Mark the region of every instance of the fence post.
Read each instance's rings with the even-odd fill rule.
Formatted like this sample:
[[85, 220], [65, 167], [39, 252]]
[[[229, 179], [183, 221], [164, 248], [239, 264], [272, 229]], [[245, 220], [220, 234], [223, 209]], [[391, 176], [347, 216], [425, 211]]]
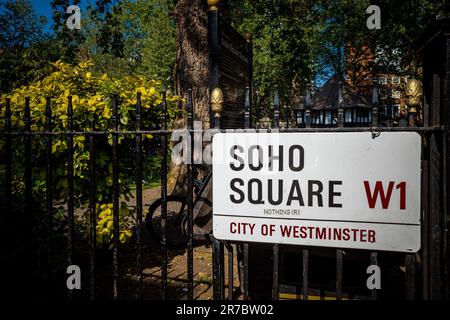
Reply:
[[[6, 100], [5, 121], [6, 136], [5, 139], [5, 208], [6, 212], [3, 213], [1, 218], [2, 228], [2, 234], [0, 250], [3, 252], [2, 258], [5, 259], [0, 261], [2, 267], [1, 270], [6, 274], [11, 274], [12, 268], [9, 263], [4, 263], [11, 260], [12, 254], [12, 249], [7, 241], [12, 233], [9, 226], [14, 226], [14, 214], [12, 211], [12, 159], [11, 114], [11, 102], [9, 98]], [[6, 288], [12, 287], [12, 281], [8, 280], [6, 281]], [[35, 266], [34, 262], [33, 260], [31, 267]], [[26, 230], [31, 234], [31, 230]], [[34, 285], [33, 281], [30, 285]], [[31, 239], [29, 243], [31, 244]]]
[[138, 283], [138, 287], [137, 298], [142, 300], [143, 296], [143, 272], [142, 249], [142, 234], [143, 230], [142, 226], [143, 222], [142, 216], [143, 210], [142, 205], [143, 207], [142, 190], [142, 136], [140, 132], [142, 123], [141, 122], [141, 92], [137, 93], [136, 111], [136, 115], [135, 130], [136, 128], [135, 145], [136, 149], [135, 154], [136, 158], [135, 173], [136, 197], [136, 201], [137, 234], [137, 244], [138, 248], [137, 257]]
[[[243, 247], [243, 277], [241, 277], [244, 281], [243, 290], [244, 300], [249, 300], [249, 286], [248, 288], [249, 283], [248, 279], [249, 273], [248, 275], [249, 244], [244, 242]], [[251, 88], [247, 86], [246, 90], [245, 111], [245, 129], [251, 129]]]
[[51, 133], [52, 129], [52, 118], [51, 103], [51, 99], [48, 97], [46, 100], [46, 127], [47, 136], [46, 139], [46, 210], [48, 226], [48, 255], [49, 271], [50, 288], [53, 288], [53, 211], [53, 177], [52, 154], [52, 137]]
[[95, 122], [93, 118], [90, 121], [89, 148], [89, 199], [90, 221], [90, 300], [95, 300], [95, 274], [96, 246], [96, 226], [97, 222], [96, 207], [96, 201], [97, 197], [96, 192], [96, 186], [95, 182], [96, 172], [95, 165], [96, 167], [95, 154], [95, 138], [94, 134], [95, 128]]
[[343, 250], [341, 249], [337, 249], [336, 252], [336, 299], [341, 301], [342, 297], [342, 293], [343, 273]]
[[[43, 269], [39, 269], [48, 282], [48, 286], [45, 286], [44, 293], [49, 298], [51, 284], [48, 269], [49, 271], [48, 264], [49, 260], [46, 261], [42, 259], [48, 258], [48, 250], [46, 257], [45, 250], [41, 254], [34, 251], [35, 247], [33, 235], [35, 224], [40, 223], [40, 220], [36, 219], [36, 212], [33, 207], [32, 184], [32, 170], [33, 166], [32, 149], [31, 117], [30, 104], [30, 97], [25, 97], [24, 116], [23, 120], [24, 122], [24, 163], [25, 167], [24, 174], [24, 200], [25, 204], [24, 209], [25, 233], [24, 237], [23, 248], [25, 253], [33, 252], [37, 253], [33, 262], [33, 267], [43, 266]], [[32, 284], [34, 286], [43, 284], [39, 276], [41, 273], [36, 278], [32, 278], [37, 282]], [[24, 261], [24, 255], [20, 255], [19, 261]], [[18, 220], [12, 216], [16, 224]], [[46, 217], [44, 217], [44, 226], [46, 221]], [[14, 254], [13, 249], [10, 254]], [[11, 164], [11, 171], [12, 169], [12, 162]]]
[[213, 294], [214, 300], [223, 300], [224, 296], [223, 274], [224, 265], [223, 267], [224, 261], [224, 247], [221, 241], [214, 238], [213, 241]]
[[5, 197], [6, 197], [5, 201], [6, 215], [8, 218], [4, 220], [6, 224], [4, 225], [11, 225], [8, 223], [9, 218], [12, 214], [11, 210], [12, 210], [11, 204], [12, 192], [12, 163], [11, 156], [12, 152], [11, 143], [11, 112], [10, 99], [6, 99], [5, 122], [5, 127], [7, 135], [5, 141]]
[[[450, 260], [449, 241], [450, 233], [449, 235], [448, 224], [449, 219], [448, 216], [448, 205], [449, 197], [447, 188], [448, 188], [448, 170], [447, 166], [448, 160], [448, 156], [447, 147], [449, 142], [448, 131], [448, 124], [441, 136], [442, 159], [444, 159], [442, 166], [442, 176], [447, 178], [442, 179], [442, 197], [444, 200], [442, 206], [442, 218], [443, 224], [442, 228], [443, 238], [442, 250], [443, 254], [443, 278], [446, 280], [444, 286], [443, 299], [449, 299], [450, 295], [450, 268]], [[450, 50], [450, 41], [448, 41], [448, 46]], [[447, 224], [444, 222], [447, 221]]]
[[[341, 301], [342, 297], [343, 265], [343, 249], [337, 249], [336, 252], [336, 299]], [[344, 112], [343, 105], [344, 107], [343, 88], [343, 83], [339, 80], [338, 87], [338, 127], [343, 129], [344, 125]]]
[[308, 107], [308, 109], [306, 109], [305, 114], [305, 124], [306, 128], [311, 128], [311, 111]]
[[119, 232], [120, 225], [119, 224], [119, 181], [118, 140], [119, 136], [117, 130], [118, 132], [118, 107], [117, 94], [114, 94], [112, 98], [113, 115], [112, 119], [113, 123], [113, 131], [112, 135], [113, 147], [113, 164], [112, 162], [113, 170], [113, 240], [114, 238], [113, 245], [113, 299], [117, 301], [118, 297], [119, 276], [118, 263]]
[[430, 244], [428, 240], [429, 236], [429, 223], [428, 219], [430, 210], [429, 199], [430, 201], [429, 192], [429, 178], [430, 174], [429, 165], [429, 159], [428, 155], [429, 153], [427, 145], [429, 144], [429, 136], [428, 134], [423, 137], [425, 141], [422, 145], [421, 177], [421, 225], [421, 246], [422, 250], [421, 259], [421, 273], [422, 279], [421, 284], [422, 290], [422, 294], [421, 298], [424, 300], [429, 300], [429, 246]]
[[[219, 7], [220, 1], [219, 0], [215, 1], [208, 1], [208, 43], [209, 65], [209, 87], [211, 93], [215, 88], [219, 87], [219, 63], [220, 41], [220, 18]], [[210, 125], [212, 128], [216, 128], [214, 116], [210, 113]]]
[[[213, 292], [214, 300], [224, 300], [224, 246], [222, 242], [214, 238], [212, 242], [213, 242]], [[211, 110], [215, 120], [214, 123], [214, 129], [220, 129], [220, 116], [222, 111], [223, 105], [223, 93], [221, 89], [215, 88], [211, 94]]]
[[273, 127], [277, 129], [279, 129], [280, 108], [280, 106], [279, 86], [275, 84], [275, 89], [274, 106], [274, 113], [273, 118], [274, 116], [273, 123]]
[[302, 262], [303, 268], [302, 281], [303, 300], [308, 300], [308, 295], [309, 291], [308, 286], [309, 286], [308, 282], [309, 260], [309, 250], [307, 249], [303, 249], [302, 252]]
[[234, 264], [233, 257], [234, 257], [233, 248], [231, 244], [227, 245], [229, 246], [226, 246], [228, 254], [228, 297], [227, 295], [228, 300], [232, 300], [233, 298], [233, 273], [233, 268]]
[[339, 128], [343, 128], [344, 126], [344, 109], [340, 106], [339, 105], [338, 112], [338, 126]]
[[167, 104], [166, 93], [164, 90], [163, 94], [162, 113], [162, 128], [163, 132], [161, 136], [162, 159], [161, 168], [161, 256], [161, 296], [162, 300], [167, 300], [167, 284], [168, 254], [166, 236], [167, 238], [167, 231], [166, 227], [167, 219], [167, 135], [165, 131], [167, 130]]
[[[378, 256], [377, 252], [372, 252], [370, 255], [370, 265], [378, 265]], [[371, 290], [371, 300], [377, 300], [377, 289], [375, 288]]]
[[[26, 249], [29, 248], [29, 249], [33, 248], [33, 243], [32, 235], [35, 218], [32, 205], [32, 149], [31, 122], [30, 103], [30, 99], [27, 97], [25, 100], [24, 121], [25, 125], [25, 139], [24, 152], [25, 170], [24, 174], [25, 192], [25, 212], [27, 224], [27, 228]], [[31, 250], [27, 250], [27, 252], [31, 252]]]
[[[73, 248], [74, 226], [74, 161], [73, 138], [73, 126], [72, 128], [73, 118], [72, 98], [71, 96], [68, 97], [67, 116], [67, 136], [68, 174], [68, 197], [67, 201], [68, 219], [68, 264], [69, 266], [73, 264]], [[69, 290], [68, 298], [71, 300], [73, 297], [72, 290]]]
[[249, 111], [248, 109], [250, 122], [248, 127], [244, 127], [248, 129], [248, 128], [252, 127], [253, 99], [253, 36], [251, 33], [247, 33], [245, 36], [247, 43], [247, 49], [249, 58], [248, 69], [248, 82], [247, 87], [246, 89], [249, 94], [248, 99]]
[[311, 128], [311, 104], [312, 106], [311, 97], [311, 86], [309, 85], [308, 84], [306, 94], [305, 109], [306, 107], [305, 114], [305, 127], [307, 128]]
[[278, 300], [279, 298], [279, 245], [274, 243], [273, 248], [273, 274], [272, 295], [272, 299], [274, 300]]
[[415, 108], [411, 107], [408, 111], [408, 124], [411, 128], [412, 127], [416, 126], [416, 114], [417, 112]]
[[249, 129], [251, 126], [251, 94], [250, 87], [248, 86], [246, 87], [245, 104], [244, 123], [244, 127], [245, 129]]
[[372, 127], [378, 127], [379, 123], [379, 110], [378, 106], [373, 106], [371, 110], [372, 114], [372, 124], [371, 122]]
[[[273, 272], [272, 295], [272, 300], [279, 300], [279, 244], [274, 244], [273, 247]], [[275, 86], [274, 109], [274, 127], [279, 130], [279, 120], [280, 104], [279, 89], [278, 85]]]
[[192, 89], [189, 89], [188, 92], [187, 115], [187, 126], [188, 132], [190, 139], [187, 141], [190, 141], [189, 150], [188, 152], [189, 156], [188, 163], [186, 164], [187, 168], [187, 191], [188, 197], [187, 201], [188, 217], [188, 237], [187, 260], [187, 264], [188, 292], [188, 299], [193, 300], [193, 255], [193, 187], [192, 183], [194, 178], [192, 173], [193, 169], [194, 142], [195, 132], [193, 135], [191, 131], [194, 129], [194, 121], [193, 102]]
[[408, 300], [415, 300], [416, 290], [416, 283], [415, 279], [416, 273], [416, 259], [415, 255], [411, 254], [407, 254], [405, 260], [405, 292], [406, 296], [405, 299]]
[[342, 89], [342, 83], [343, 82], [339, 81], [338, 86], [338, 126], [339, 128], [343, 128], [344, 126], [344, 108], [343, 110], [344, 101]]
[[372, 124], [371, 122], [372, 127], [378, 127], [379, 123], [379, 100], [378, 87], [375, 85], [372, 92], [372, 110], [371, 108], [372, 115], [371, 120], [372, 118]]

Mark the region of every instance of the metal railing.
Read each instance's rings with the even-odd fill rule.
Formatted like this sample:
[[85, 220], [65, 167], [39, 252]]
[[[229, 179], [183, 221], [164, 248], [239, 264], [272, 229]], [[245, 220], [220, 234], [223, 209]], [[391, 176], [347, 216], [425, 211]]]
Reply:
[[[97, 161], [96, 142], [99, 137], [112, 135], [112, 185], [113, 221], [112, 297], [118, 300], [121, 296], [120, 244], [119, 239], [120, 222], [119, 218], [120, 202], [119, 177], [120, 165], [119, 138], [132, 135], [134, 142], [134, 168], [136, 232], [136, 272], [138, 277], [136, 295], [140, 299], [144, 298], [143, 225], [144, 208], [143, 197], [143, 161], [146, 156], [142, 150], [142, 135], [147, 134], [159, 136], [161, 156], [161, 233], [160, 252], [161, 264], [160, 297], [168, 300], [168, 267], [167, 221], [168, 173], [167, 169], [169, 142], [168, 135], [173, 131], [168, 129], [167, 94], [163, 93], [161, 106], [161, 128], [153, 130], [142, 130], [141, 96], [137, 93], [135, 113], [135, 130], [119, 130], [118, 103], [117, 95], [112, 96], [112, 130], [96, 131], [96, 122], [91, 118], [89, 130], [74, 132], [72, 98], [67, 100], [67, 131], [52, 131], [52, 109], [51, 100], [47, 98], [45, 117], [45, 131], [32, 132], [32, 120], [30, 114], [30, 99], [26, 98], [24, 108], [24, 131], [17, 131], [12, 129], [10, 100], [5, 105], [5, 130], [0, 133], [4, 146], [5, 187], [4, 204], [6, 215], [3, 222], [7, 225], [13, 218], [13, 161], [23, 161], [24, 167], [23, 214], [26, 220], [27, 238], [23, 240], [26, 254], [32, 251], [34, 239], [30, 236], [33, 225], [33, 178], [34, 170], [43, 171], [45, 176], [45, 217], [47, 248], [46, 279], [52, 284], [54, 264], [54, 187], [52, 143], [54, 137], [63, 137], [67, 144], [67, 195], [66, 204], [67, 234], [66, 255], [67, 265], [76, 264], [75, 252], [75, 222], [74, 137], [86, 136], [89, 158], [89, 204], [87, 212], [89, 235], [88, 243], [89, 253], [89, 299], [97, 298], [96, 272], [97, 268], [96, 245], [96, 234], [98, 194], [96, 173]], [[371, 108], [371, 127], [345, 127], [343, 110], [338, 111], [338, 122], [335, 127], [323, 128], [312, 128], [307, 114], [305, 128], [291, 128], [279, 129], [280, 117], [280, 100], [277, 88], [275, 96], [273, 124], [272, 128], [284, 132], [352, 132], [371, 131], [374, 135], [384, 131], [415, 131], [422, 135], [425, 149], [422, 164], [422, 249], [419, 254], [422, 267], [419, 282], [416, 256], [411, 254], [405, 255], [405, 297], [410, 300], [426, 294], [418, 294], [418, 286], [423, 291], [434, 281], [432, 269], [442, 267], [442, 257], [436, 253], [436, 241], [430, 238], [432, 230], [444, 227], [439, 209], [433, 201], [441, 197], [440, 160], [445, 148], [444, 127], [378, 127], [378, 107]], [[238, 255], [244, 299], [248, 299], [252, 296], [249, 291], [249, 249], [249, 243], [235, 243], [236, 253], [231, 245], [224, 246], [224, 242], [212, 239], [213, 252], [212, 266], [214, 299], [233, 299], [234, 255]], [[194, 202], [193, 193], [188, 191], [187, 202], [188, 225], [187, 240], [187, 299], [194, 299], [194, 255], [193, 218]], [[302, 260], [301, 279], [302, 298], [307, 300], [310, 293], [309, 268], [314, 248], [303, 247], [298, 249]], [[280, 252], [283, 247], [275, 243], [272, 247], [273, 262], [272, 271], [272, 299], [278, 299], [280, 295]], [[343, 299], [345, 279], [343, 275], [345, 255], [343, 249], [337, 249], [335, 253], [336, 269], [336, 299]], [[36, 165], [33, 161], [32, 143], [35, 138], [43, 139], [45, 147], [45, 164]], [[193, 134], [194, 108], [191, 89], [186, 104], [187, 118], [187, 129]], [[250, 129], [252, 124], [250, 90], [247, 86], [245, 104], [245, 129]], [[12, 159], [14, 139], [23, 139], [24, 159]], [[193, 160], [187, 166], [185, 182], [189, 191], [193, 186]], [[224, 261], [225, 247], [228, 253], [228, 294], [225, 296], [225, 266]], [[379, 253], [371, 252], [369, 264], [379, 264]], [[370, 294], [370, 299], [378, 299], [375, 288]], [[73, 298], [73, 293], [69, 291], [69, 299]]]

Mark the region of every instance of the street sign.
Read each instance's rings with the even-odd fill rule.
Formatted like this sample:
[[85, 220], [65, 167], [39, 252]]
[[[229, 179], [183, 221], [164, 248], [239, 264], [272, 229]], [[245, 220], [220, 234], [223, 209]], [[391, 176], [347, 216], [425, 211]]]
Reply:
[[420, 234], [421, 138], [419, 134], [411, 132], [385, 132], [376, 137], [369, 132], [352, 133], [217, 133], [213, 139], [213, 232], [216, 239], [255, 242], [407, 252], [417, 252], [420, 248]]

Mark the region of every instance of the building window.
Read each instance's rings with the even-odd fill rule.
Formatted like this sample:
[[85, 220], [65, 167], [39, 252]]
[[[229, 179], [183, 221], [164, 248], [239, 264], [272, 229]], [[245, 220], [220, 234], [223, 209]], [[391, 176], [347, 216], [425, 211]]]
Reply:
[[385, 77], [380, 77], [379, 80], [379, 84], [383, 85], [387, 85], [387, 78]]
[[400, 91], [398, 90], [393, 89], [391, 94], [392, 98], [396, 99], [400, 99], [401, 95]]
[[326, 111], [325, 121], [325, 125], [331, 125], [332, 121], [332, 116], [331, 111]]
[[379, 116], [382, 118], [386, 118], [387, 116], [387, 106], [383, 105], [385, 106], [381, 106], [381, 108], [379, 110]]
[[312, 124], [317, 125], [319, 124], [319, 116], [317, 112], [313, 112], [315, 113], [312, 113], [312, 117], [311, 122]]
[[363, 123], [368, 123], [368, 111], [366, 110], [361, 111], [363, 112]]
[[338, 124], [338, 116], [337, 112], [334, 112], [332, 113], [333, 121], [332, 123], [333, 125]]
[[345, 117], [344, 115], [345, 121], [345, 123], [352, 123], [352, 113], [351, 109], [346, 109], [345, 112]]
[[388, 119], [392, 119], [392, 105], [387, 105], [386, 108], [386, 118]]
[[360, 110], [356, 109], [355, 111], [356, 119], [355, 117], [355, 122], [359, 124], [361, 122], [360, 119]]
[[352, 122], [354, 123], [358, 123], [358, 119], [357, 121], [358, 117], [357, 110], [354, 108], [352, 108]]
[[400, 105], [396, 104], [398, 105], [393, 105], [392, 108], [392, 118], [399, 118], [400, 116]]
[[400, 77], [396, 76], [393, 76], [392, 79], [392, 83], [396, 85], [400, 84]]
[[305, 121], [304, 120], [304, 112], [302, 111], [297, 111], [296, 115], [297, 125], [303, 125]]

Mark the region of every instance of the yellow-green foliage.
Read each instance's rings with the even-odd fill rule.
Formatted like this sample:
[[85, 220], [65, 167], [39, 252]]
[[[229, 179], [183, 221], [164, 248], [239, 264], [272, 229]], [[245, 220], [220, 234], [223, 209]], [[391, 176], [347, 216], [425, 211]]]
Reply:
[[[55, 71], [44, 79], [28, 86], [19, 87], [9, 94], [0, 96], [1, 111], [0, 129], [5, 130], [5, 103], [8, 98], [11, 102], [11, 123], [14, 131], [23, 131], [25, 126], [24, 117], [25, 98], [29, 96], [32, 123], [31, 128], [33, 132], [45, 131], [45, 118], [46, 98], [51, 97], [52, 131], [64, 133], [67, 129], [67, 111], [68, 97], [72, 96], [73, 108], [73, 130], [77, 132], [88, 131], [90, 120], [95, 118], [96, 130], [107, 131], [112, 129], [112, 109], [111, 96], [117, 93], [119, 102], [118, 114], [119, 130], [134, 130], [136, 97], [138, 91], [142, 96], [142, 115], [143, 129], [157, 128], [160, 120], [162, 98], [161, 85], [158, 81], [149, 80], [139, 76], [129, 76], [119, 79], [110, 78], [107, 74], [96, 75], [90, 72], [91, 62], [82, 62], [74, 67], [59, 61], [53, 64]], [[96, 170], [98, 210], [99, 215], [97, 229], [99, 243], [108, 245], [112, 237], [112, 181], [111, 136], [96, 136]], [[119, 141], [120, 172], [119, 179], [119, 187], [121, 198], [120, 223], [121, 221], [120, 240], [124, 243], [131, 235], [130, 229], [133, 224], [133, 209], [129, 206], [130, 190], [128, 186], [134, 182], [133, 153], [134, 141], [121, 134]], [[77, 134], [74, 138], [74, 157], [75, 203], [76, 208], [87, 209], [89, 194], [89, 151], [86, 136]], [[67, 196], [67, 135], [57, 135], [53, 136], [52, 147], [55, 181], [54, 200], [64, 200]], [[44, 204], [45, 186], [45, 138], [33, 138], [33, 155], [34, 159], [33, 176], [33, 196], [37, 204]], [[23, 191], [23, 137], [13, 138], [14, 174], [14, 193], [17, 198]], [[145, 153], [158, 154], [157, 146], [152, 141], [152, 135], [145, 135], [143, 148]], [[169, 110], [173, 110], [180, 98], [169, 93], [167, 97]], [[64, 216], [65, 207], [61, 206], [56, 210], [60, 218]], [[78, 222], [83, 226], [88, 220], [83, 217]], [[145, 161], [152, 161], [147, 156]], [[5, 147], [2, 143], [0, 150]]]
[[[57, 70], [46, 78], [31, 85], [19, 87], [9, 94], [1, 96], [0, 101], [4, 105], [6, 98], [11, 98], [12, 120], [13, 128], [20, 128], [24, 126], [23, 117], [24, 113], [25, 97], [30, 97], [31, 116], [33, 120], [32, 130], [38, 130], [44, 127], [45, 119], [45, 113], [46, 97], [52, 97], [52, 111], [54, 122], [53, 131], [65, 130], [67, 122], [67, 105], [68, 97], [72, 95], [74, 115], [74, 126], [88, 130], [88, 121], [94, 116], [98, 117], [97, 130], [108, 130], [108, 121], [112, 116], [111, 95], [117, 93], [121, 102], [120, 111], [120, 123], [125, 128], [129, 123], [128, 112], [134, 110], [136, 102], [136, 93], [141, 91], [143, 112], [147, 109], [158, 106], [161, 102], [160, 82], [146, 79], [141, 76], [128, 76], [121, 79], [110, 78], [107, 74], [95, 75], [88, 71], [92, 62], [83, 62], [76, 66], [71, 66], [59, 61], [53, 64]], [[168, 95], [168, 103], [172, 104], [177, 101], [179, 97]], [[2, 118], [4, 119], [6, 109], [2, 108]]]
[[[99, 206], [100, 210], [97, 224], [96, 228], [97, 242], [101, 244], [106, 243], [104, 244], [110, 243], [113, 239], [113, 204], [103, 204]], [[120, 211], [120, 215], [121, 219], [118, 223], [122, 226], [120, 229], [119, 238], [120, 242], [124, 243], [128, 239], [132, 236], [131, 227], [131, 223], [127, 219], [131, 213], [130, 209], [126, 205], [122, 204]]]

